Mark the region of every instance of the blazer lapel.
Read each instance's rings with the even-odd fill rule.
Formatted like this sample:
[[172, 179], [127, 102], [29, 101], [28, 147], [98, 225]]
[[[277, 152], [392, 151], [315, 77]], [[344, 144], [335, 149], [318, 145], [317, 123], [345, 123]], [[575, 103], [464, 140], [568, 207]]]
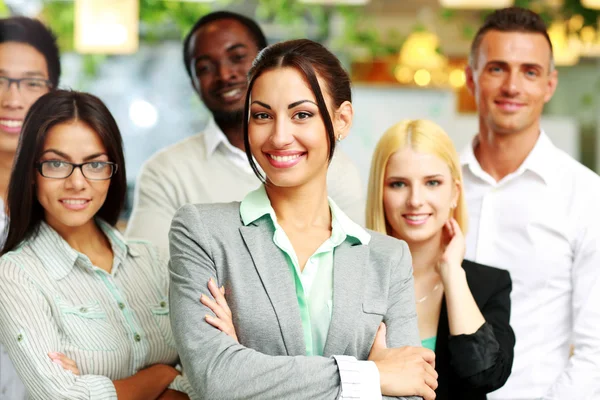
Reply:
[[295, 283], [284, 254], [273, 242], [273, 232], [268, 219], [262, 218], [247, 226], [243, 226], [239, 228], [244, 241], [250, 253], [251, 257], [278, 319], [281, 333], [288, 355], [305, 355], [306, 351], [299, 308], [296, 295]]
[[364, 270], [368, 264], [369, 247], [365, 245], [354, 245], [344, 242], [335, 249], [334, 254], [333, 291], [333, 313], [323, 354], [326, 357], [344, 354], [353, 337], [355, 321], [362, 311], [362, 297], [364, 281], [363, 276]]

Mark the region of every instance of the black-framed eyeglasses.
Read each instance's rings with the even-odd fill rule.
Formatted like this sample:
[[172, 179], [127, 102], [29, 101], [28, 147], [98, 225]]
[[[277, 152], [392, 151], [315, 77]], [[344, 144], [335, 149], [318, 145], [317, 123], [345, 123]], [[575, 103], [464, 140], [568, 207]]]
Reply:
[[37, 78], [11, 78], [4, 76], [0, 76], [0, 92], [5, 92], [9, 90], [11, 85], [15, 83], [19, 92], [23, 94], [39, 94], [44, 93], [53, 87], [51, 81], [45, 79]]
[[70, 177], [75, 168], [79, 168], [86, 179], [91, 180], [109, 180], [117, 171], [118, 165], [112, 162], [98, 161], [94, 161], [78, 164], [65, 161], [55, 160], [41, 161], [37, 164], [37, 168], [40, 174], [44, 177], [54, 179], [64, 179]]

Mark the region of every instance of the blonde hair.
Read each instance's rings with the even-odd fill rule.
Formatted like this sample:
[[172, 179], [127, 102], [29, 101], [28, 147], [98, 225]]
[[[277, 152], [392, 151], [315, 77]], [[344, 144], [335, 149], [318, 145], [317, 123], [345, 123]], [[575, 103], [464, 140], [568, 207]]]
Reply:
[[389, 158], [398, 151], [408, 147], [415, 151], [434, 155], [444, 161], [449, 167], [453, 180], [460, 183], [460, 191], [456, 205], [452, 215], [464, 234], [467, 229], [467, 214], [459, 156], [449, 136], [439, 125], [427, 120], [405, 120], [395, 124], [386, 131], [378, 142], [373, 155], [370, 172], [366, 210], [366, 224], [367, 228], [384, 234], [391, 235], [391, 229], [386, 219], [383, 202], [383, 194], [385, 175]]

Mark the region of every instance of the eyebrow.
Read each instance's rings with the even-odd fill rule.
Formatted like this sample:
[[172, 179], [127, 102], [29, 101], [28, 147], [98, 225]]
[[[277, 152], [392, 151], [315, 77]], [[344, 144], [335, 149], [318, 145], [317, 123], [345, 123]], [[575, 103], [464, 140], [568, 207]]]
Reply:
[[310, 100], [299, 100], [301, 101], [297, 101], [288, 105], [288, 109], [291, 109], [297, 107], [297, 106], [306, 102], [310, 103], [316, 106], [318, 106], [316, 103]]
[[[58, 150], [54, 149], [48, 149], [43, 152], [42, 155], [52, 152], [61, 157], [69, 160], [73, 159], [68, 155]], [[107, 156], [107, 154], [105, 153], [97, 153], [84, 157], [83, 159], [84, 162], [102, 156]]]
[[[238, 43], [230, 46], [224, 51], [229, 52], [230, 52], [239, 48], [247, 48], [248, 46], [242, 43]], [[208, 60], [210, 59], [210, 56], [206, 55], [201, 55], [193, 58], [195, 64], [199, 61]]]
[[[47, 79], [46, 75], [43, 73], [39, 71], [28, 71], [24, 73], [23, 76], [28, 77], [40, 77], [46, 79]], [[8, 75], [10, 73], [9, 72], [3, 69], [0, 69], [0, 74], [4, 75]]]
[[[544, 67], [542, 65], [535, 63], [524, 63], [519, 66], [523, 66], [529, 68], [535, 68], [542, 69], [543, 71]], [[498, 60], [491, 60], [486, 63], [486, 67], [487, 66], [491, 64], [495, 64], [504, 66], [508, 66], [508, 63], [504, 61]]]
[[[431, 175], [425, 176], [421, 179], [428, 179], [439, 178], [443, 178], [443, 175], [441, 174], [435, 174]], [[386, 179], [387, 180], [403, 180], [407, 179], [407, 178], [399, 176], [392, 176]]]
[[[318, 106], [316, 103], [310, 100], [299, 100], [288, 105], [288, 109], [292, 109], [306, 102], [310, 103], [316, 106]], [[251, 104], [255, 104], [255, 103], [267, 109], [272, 110], [271, 106], [267, 104], [257, 100], [251, 102]]]

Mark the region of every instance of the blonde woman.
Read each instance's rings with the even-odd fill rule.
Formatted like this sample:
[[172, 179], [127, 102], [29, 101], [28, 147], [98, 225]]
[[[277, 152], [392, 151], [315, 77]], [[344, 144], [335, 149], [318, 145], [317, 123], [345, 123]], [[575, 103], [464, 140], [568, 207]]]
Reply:
[[477, 264], [463, 259], [465, 250], [464, 232], [468, 226], [459, 157], [448, 135], [436, 124], [423, 120], [410, 120], [398, 123], [385, 132], [375, 150], [370, 173], [366, 219], [368, 228], [408, 242], [412, 256], [419, 331], [423, 346], [436, 352], [436, 369], [439, 375], [436, 399], [486, 400], [486, 394], [501, 387], [510, 375], [515, 337], [509, 324], [511, 280], [508, 271]]

